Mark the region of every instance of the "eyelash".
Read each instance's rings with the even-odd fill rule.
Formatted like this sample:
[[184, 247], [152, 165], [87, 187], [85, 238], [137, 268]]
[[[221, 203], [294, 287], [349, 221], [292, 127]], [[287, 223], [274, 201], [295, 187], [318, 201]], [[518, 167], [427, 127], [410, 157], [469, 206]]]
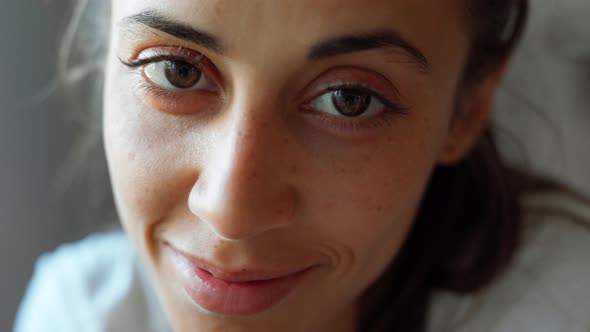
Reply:
[[[195, 105], [203, 101], [203, 94], [213, 94], [217, 95], [217, 91], [199, 90], [170, 90], [151, 83], [146, 77], [144, 71], [146, 66], [160, 62], [167, 61], [176, 61], [189, 64], [200, 71], [209, 79], [217, 85], [217, 80], [209, 78], [209, 70], [207, 70], [208, 60], [205, 56], [197, 52], [175, 47], [168, 47], [169, 50], [155, 49], [150, 50], [150, 56], [141, 59], [125, 61], [119, 57], [119, 61], [124, 65], [132, 69], [142, 69], [136, 73], [138, 78], [136, 89], [153, 101], [157, 104], [156, 108], [168, 113], [180, 116], [193, 114], [194, 107], [187, 107], [187, 105]], [[199, 92], [199, 98], [195, 99], [195, 92]], [[183, 108], [189, 110], [186, 112], [180, 110]]]
[[[345, 83], [337, 83], [328, 85], [326, 88], [322, 89], [320, 93], [316, 94], [316, 98], [326, 93], [333, 92], [338, 90], [347, 89], [352, 90], [370, 95], [371, 97], [375, 97], [378, 101], [382, 103], [387, 107], [388, 111], [404, 113], [407, 109], [401, 105], [400, 101], [392, 101], [373, 90], [372, 88], [366, 85], [355, 83], [343, 82]], [[396, 96], [398, 95], [396, 92]]]
[[[304, 112], [308, 113], [325, 124], [340, 131], [351, 132], [376, 129], [382, 126], [391, 126], [395, 116], [407, 114], [408, 108], [404, 107], [399, 100], [397, 91], [395, 91], [396, 100], [393, 101], [383, 96], [367, 85], [357, 83], [343, 82], [331, 84], [325, 87], [312, 98], [309, 99], [299, 108]], [[365, 118], [361, 117], [352, 117], [348, 119], [341, 117], [325, 114], [322, 112], [316, 111], [310, 106], [311, 102], [327, 93], [343, 89], [352, 90], [369, 95], [385, 106], [385, 110], [376, 115]], [[207, 61], [207, 58], [203, 55], [190, 56], [190, 51], [179, 51], [187, 54], [181, 55], [175, 54], [169, 51], [153, 50], [153, 55], [147, 58], [130, 61], [126, 61], [120, 58], [119, 59], [122, 64], [133, 69], [141, 68], [151, 64], [163, 61], [175, 61], [184, 62], [193, 65], [205, 75], [207, 75], [203, 68], [203, 61]], [[166, 109], [175, 110], [178, 105], [182, 105], [182, 100], [186, 93], [202, 93], [208, 91], [187, 90], [189, 91], [174, 91], [162, 88], [148, 82], [145, 78], [143, 73], [141, 73], [141, 81], [138, 87], [146, 93], [166, 105]]]
[[189, 63], [195, 66], [200, 70], [202, 66], [201, 62], [207, 58], [199, 53], [181, 49], [180, 47], [176, 53], [182, 53], [180, 54], [176, 54], [172, 51], [165, 51], [161, 49], [153, 49], [149, 51], [153, 54], [147, 58], [141, 59], [125, 61], [119, 57], [120, 62], [128, 67], [133, 68], [138, 68], [149, 64], [158, 62], [163, 61], [181, 61]]
[[[394, 100], [385, 97], [369, 86], [361, 83], [343, 82], [329, 84], [324, 87], [304, 104], [301, 108], [301, 110], [325, 125], [338, 131], [350, 132], [355, 133], [378, 129], [383, 126], [391, 127], [394, 121], [398, 115], [408, 115], [409, 109], [402, 104], [397, 90], [393, 90]], [[315, 99], [320, 97], [327, 93], [337, 91], [342, 89], [353, 90], [361, 93], [365, 93], [374, 98], [385, 106], [385, 110], [371, 117], [357, 117], [349, 118], [337, 117], [314, 110], [310, 105]]]

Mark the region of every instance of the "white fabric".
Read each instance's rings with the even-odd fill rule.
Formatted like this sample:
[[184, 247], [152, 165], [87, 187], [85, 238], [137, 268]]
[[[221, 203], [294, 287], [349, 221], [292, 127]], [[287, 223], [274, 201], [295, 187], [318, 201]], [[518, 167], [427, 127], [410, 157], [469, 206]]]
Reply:
[[[449, 293], [440, 293], [433, 298], [430, 315], [428, 332], [590, 332], [590, 207], [582, 202], [562, 194], [539, 194], [527, 197], [524, 205], [528, 207], [527, 226], [524, 238], [524, 243], [508, 271], [486, 290], [473, 296], [459, 296]], [[566, 211], [550, 213], [550, 209]]]
[[590, 137], [590, 95], [588, 91], [590, 87], [590, 0], [530, 0], [530, 14], [524, 36], [510, 62], [510, 67], [497, 95], [494, 116], [494, 127], [500, 148], [510, 160], [528, 169], [534, 169], [537, 173], [549, 175], [590, 196], [590, 154], [588, 148]]
[[[562, 195], [540, 195], [526, 199], [529, 208], [559, 206], [580, 219], [579, 225], [565, 215], [544, 213], [540, 216], [530, 213], [525, 243], [509, 270], [486, 291], [474, 296], [461, 297], [448, 293], [435, 294], [430, 312], [428, 324], [428, 332], [590, 332], [590, 225], [580, 225], [590, 219], [590, 207]], [[75, 244], [63, 245], [53, 253], [42, 256], [38, 261], [34, 275], [17, 317], [15, 332], [57, 331], [62, 332], [92, 332], [115, 331], [133, 332], [170, 331], [166, 320], [140, 270], [133, 249], [122, 232], [91, 236]]]
[[149, 287], [139, 266], [133, 248], [125, 235], [120, 232], [93, 235], [77, 243], [62, 245], [53, 253], [43, 255], [37, 262], [34, 274], [15, 321], [14, 332], [35, 332], [39, 331], [64, 332], [104, 332], [108, 331], [135, 332], [159, 332], [170, 331], [167, 322], [158, 305], [153, 292]]

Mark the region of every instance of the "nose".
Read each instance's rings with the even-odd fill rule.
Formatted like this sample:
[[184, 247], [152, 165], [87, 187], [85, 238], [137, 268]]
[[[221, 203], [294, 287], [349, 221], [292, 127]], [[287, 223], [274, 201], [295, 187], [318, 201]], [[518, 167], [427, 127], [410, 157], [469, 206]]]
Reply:
[[284, 142], [288, 141], [288, 134], [286, 130], [281, 129], [277, 115], [259, 113], [235, 112], [223, 127], [228, 129], [221, 130], [211, 144], [212, 148], [200, 166], [200, 174], [189, 195], [189, 207], [193, 214], [202, 222], [206, 223], [217, 236], [226, 240], [245, 240], [269, 231], [287, 227], [292, 223], [297, 202], [297, 192], [284, 173], [290, 153]]

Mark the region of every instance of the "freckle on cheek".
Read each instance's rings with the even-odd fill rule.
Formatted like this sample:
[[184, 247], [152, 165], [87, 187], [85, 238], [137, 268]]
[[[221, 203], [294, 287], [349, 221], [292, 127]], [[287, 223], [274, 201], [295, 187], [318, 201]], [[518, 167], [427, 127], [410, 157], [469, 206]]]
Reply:
[[335, 202], [333, 201], [328, 201], [325, 205], [324, 209], [330, 211], [335, 207]]

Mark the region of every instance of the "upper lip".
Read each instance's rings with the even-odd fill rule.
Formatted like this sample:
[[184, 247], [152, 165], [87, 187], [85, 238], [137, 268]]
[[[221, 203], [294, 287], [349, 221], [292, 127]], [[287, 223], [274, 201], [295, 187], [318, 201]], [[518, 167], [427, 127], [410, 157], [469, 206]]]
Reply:
[[244, 266], [239, 268], [225, 269], [218, 266], [203, 258], [189, 254], [177, 248], [168, 242], [167, 245], [177, 254], [181, 256], [189, 262], [192, 266], [208, 272], [216, 278], [228, 282], [237, 283], [241, 283], [257, 281], [266, 281], [288, 277], [304, 272], [314, 267], [315, 266], [309, 266], [299, 267], [287, 270], [278, 271], [261, 268]]

